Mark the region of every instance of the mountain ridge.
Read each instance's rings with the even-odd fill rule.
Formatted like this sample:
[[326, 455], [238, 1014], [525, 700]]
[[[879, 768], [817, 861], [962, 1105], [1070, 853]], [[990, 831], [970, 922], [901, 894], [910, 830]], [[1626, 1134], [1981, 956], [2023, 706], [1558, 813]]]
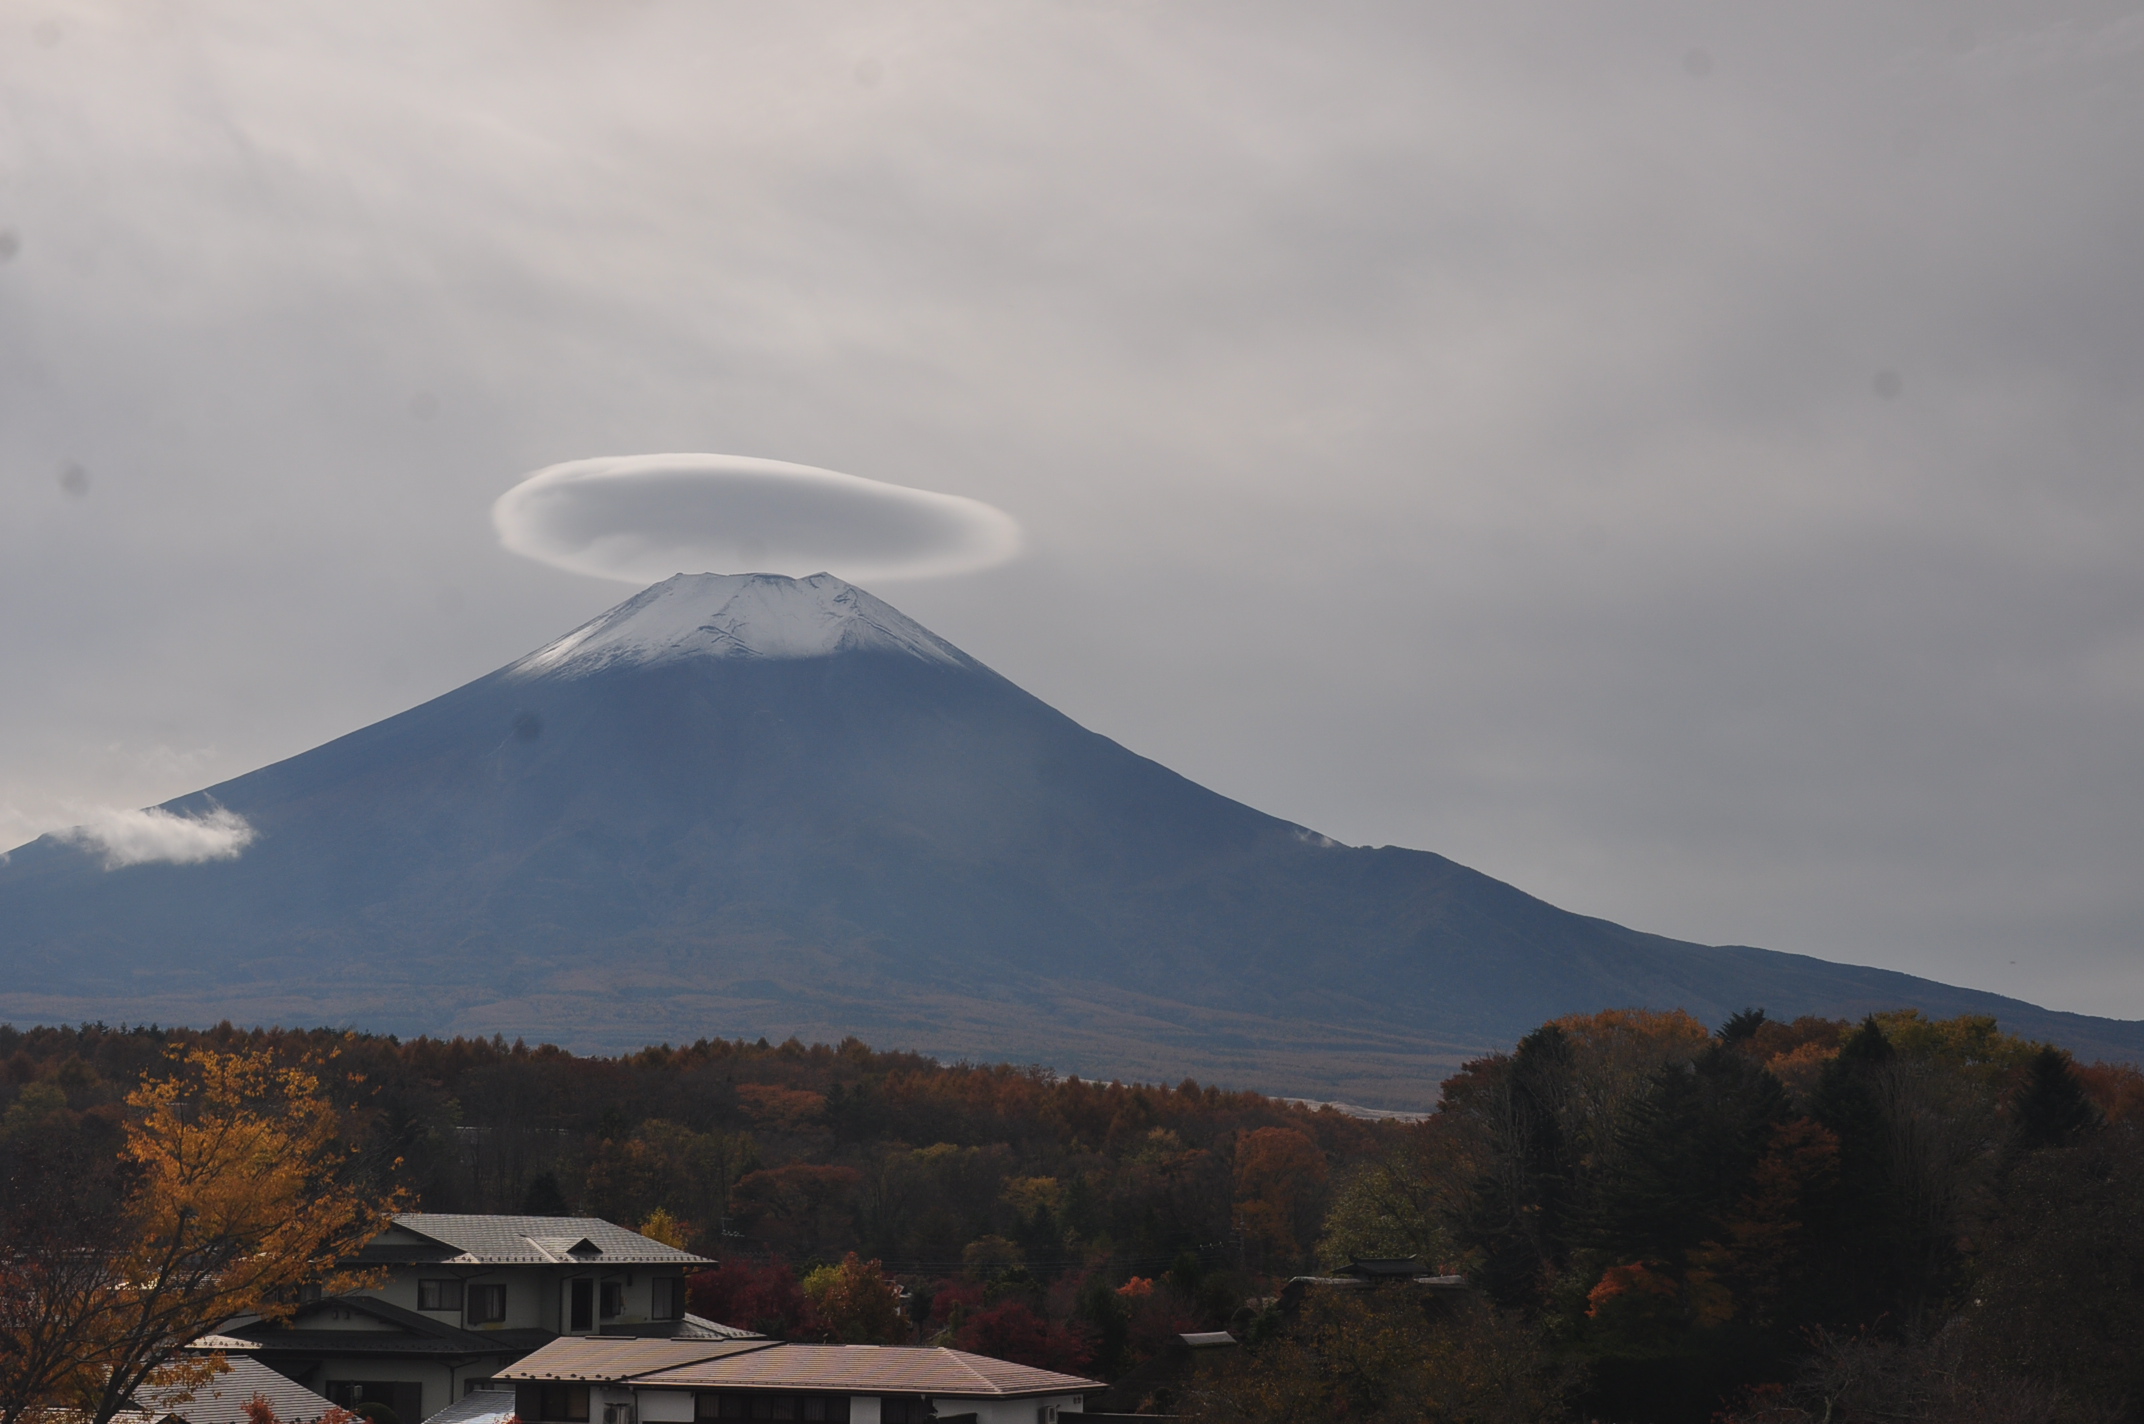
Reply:
[[[1554, 1013], [1614, 1007], [1686, 1007], [1713, 1022], [1739, 1008], [1853, 1014], [1914, 1004], [1936, 1013], [1982, 1012], [2091, 1056], [2144, 1058], [2144, 1025], [2061, 1014], [1966, 988], [1748, 947], [1695, 946], [1568, 912], [1428, 851], [1347, 846], [1214, 793], [1074, 722], [863, 591], [826, 577], [696, 576], [655, 586], [544, 648], [566, 651], [532, 673], [525, 658], [407, 711], [170, 804], [183, 814], [222, 804], [259, 832], [236, 860], [107, 870], [85, 850], [47, 836], [0, 865], [0, 1017], [339, 1022], [398, 1032], [496, 1032], [611, 1050], [713, 1035], [843, 1037], [955, 1056], [1011, 1058], [1093, 1075], [1185, 1076], [1393, 1107], [1420, 1107], [1458, 1061], [1507, 1043]], [[577, 653], [656, 608], [662, 635]]]

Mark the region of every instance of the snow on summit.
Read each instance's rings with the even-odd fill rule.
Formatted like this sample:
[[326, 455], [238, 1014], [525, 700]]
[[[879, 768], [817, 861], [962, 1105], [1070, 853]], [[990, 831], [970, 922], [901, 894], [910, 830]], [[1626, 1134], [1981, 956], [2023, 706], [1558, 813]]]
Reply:
[[769, 574], [680, 574], [649, 588], [507, 668], [509, 676], [581, 676], [617, 666], [654, 664], [694, 657], [800, 659], [863, 651], [899, 653], [946, 665], [971, 666], [970, 658], [876, 597], [825, 572], [801, 579]]

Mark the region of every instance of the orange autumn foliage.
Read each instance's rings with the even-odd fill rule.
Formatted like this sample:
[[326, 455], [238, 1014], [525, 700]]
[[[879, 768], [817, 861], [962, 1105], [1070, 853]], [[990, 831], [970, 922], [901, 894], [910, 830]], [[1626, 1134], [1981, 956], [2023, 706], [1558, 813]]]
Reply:
[[1249, 1133], [1236, 1147], [1234, 1168], [1237, 1214], [1248, 1244], [1264, 1258], [1291, 1259], [1300, 1254], [1299, 1233], [1314, 1229], [1322, 1205], [1321, 1194], [1329, 1175], [1324, 1155], [1307, 1135], [1291, 1127], [1265, 1127]]
[[2110, 1123], [2144, 1120], [2144, 1072], [2130, 1064], [2082, 1063], [2073, 1066], [2073, 1070], [2089, 1095]]
[[333, 1294], [356, 1288], [371, 1278], [336, 1268], [386, 1226], [397, 1201], [354, 1185], [339, 1115], [322, 1091], [317, 1065], [281, 1066], [267, 1053], [226, 1053], [199, 1044], [173, 1051], [168, 1075], [146, 1081], [129, 1096], [124, 1152], [132, 1178], [119, 1227], [93, 1256], [78, 1251], [31, 1281], [31, 1309], [0, 1330], [0, 1388], [9, 1424], [57, 1411], [92, 1424], [105, 1424], [142, 1390], [185, 1391], [199, 1387], [223, 1367], [219, 1358], [182, 1356], [184, 1345], [234, 1315], [255, 1311], [270, 1320], [289, 1317], [299, 1284], [318, 1283]]

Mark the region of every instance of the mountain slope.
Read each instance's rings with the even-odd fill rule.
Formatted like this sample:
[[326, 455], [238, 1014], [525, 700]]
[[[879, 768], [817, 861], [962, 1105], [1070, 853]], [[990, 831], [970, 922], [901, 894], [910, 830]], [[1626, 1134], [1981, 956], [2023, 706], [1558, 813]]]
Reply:
[[47, 836], [0, 866], [0, 1015], [10, 1018], [335, 1021], [403, 1032], [493, 1031], [603, 1048], [724, 1033], [825, 1036], [1049, 1063], [1072, 1072], [1183, 1075], [1383, 1102], [1421, 1102], [1448, 1066], [1560, 1012], [1620, 1005], [1683, 1006], [1711, 1020], [1752, 1003], [1784, 1015], [1917, 1005], [1935, 1013], [1994, 1012], [2011, 1028], [2109, 1057], [2144, 1053], [2144, 1025], [2082, 1018], [1899, 975], [1756, 950], [1685, 945], [1565, 912], [1438, 856], [1418, 851], [1345, 847], [1211, 792], [1079, 726], [871, 596], [831, 577], [703, 576], [673, 578], [508, 668], [324, 746], [170, 804], [183, 813], [223, 806], [246, 817], [259, 836], [236, 860], [107, 868], [93, 851]]

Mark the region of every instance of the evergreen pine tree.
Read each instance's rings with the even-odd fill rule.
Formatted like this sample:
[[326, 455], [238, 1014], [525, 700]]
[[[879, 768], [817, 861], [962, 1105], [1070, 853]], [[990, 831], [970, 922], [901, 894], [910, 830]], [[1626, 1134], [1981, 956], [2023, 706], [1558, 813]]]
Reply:
[[571, 1212], [555, 1173], [547, 1171], [530, 1180], [522, 1206], [522, 1214], [541, 1217], [568, 1217]]
[[1571, 1090], [1575, 1056], [1569, 1037], [1552, 1023], [1523, 1038], [1504, 1069], [1498, 1120], [1493, 1124], [1495, 1163], [1470, 1195], [1470, 1207], [1455, 1231], [1463, 1243], [1479, 1248], [1484, 1258], [1476, 1276], [1490, 1297], [1506, 1307], [1538, 1307], [1545, 1278], [1566, 1261], [1573, 1168], [1560, 1116]]
[[2068, 1142], [2085, 1136], [2099, 1127], [2103, 1117], [2073, 1070], [2069, 1055], [2053, 1047], [2042, 1047], [2030, 1061], [2024, 1082], [2012, 1102], [2013, 1124], [2008, 1149], [2012, 1160], [2036, 1150]]
[[1898, 1053], [1872, 1016], [1846, 1040], [1825, 1067], [1811, 1096], [1811, 1114], [1840, 1139], [1836, 1186], [1808, 1226], [1814, 1246], [1835, 1264], [1829, 1278], [1829, 1299], [1818, 1307], [1829, 1324], [1863, 1326], [1893, 1312], [1914, 1293], [1915, 1237], [1893, 1178], [1891, 1131], [1884, 1105], [1884, 1076], [1896, 1066]]
[[1588, 1243], [1618, 1261], [1648, 1261], [1677, 1268], [1691, 1249], [1718, 1234], [1721, 1222], [1739, 1201], [1776, 1125], [1790, 1114], [1785, 1088], [1769, 1070], [1717, 1041], [1691, 1062], [1661, 1067], [1619, 1131], [1614, 1169], [1602, 1179], [1589, 1222]]
[[1768, 1021], [1765, 1011], [1760, 1008], [1748, 1008], [1731, 1015], [1717, 1031], [1718, 1041], [1729, 1046], [1737, 1046], [1753, 1038], [1761, 1027]]

